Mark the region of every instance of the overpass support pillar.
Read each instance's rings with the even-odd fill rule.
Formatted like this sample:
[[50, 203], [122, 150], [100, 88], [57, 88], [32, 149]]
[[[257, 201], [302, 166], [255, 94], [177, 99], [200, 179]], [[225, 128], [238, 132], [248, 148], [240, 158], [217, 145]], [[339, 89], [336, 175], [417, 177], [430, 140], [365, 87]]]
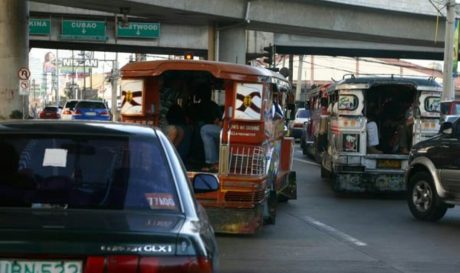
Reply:
[[246, 64], [247, 40], [246, 33], [246, 29], [241, 27], [237, 27], [233, 28], [225, 29], [218, 30], [219, 40], [219, 61], [221, 61], [239, 64]]
[[2, 66], [0, 70], [0, 119], [4, 118], [8, 118], [13, 110], [18, 110], [22, 112], [28, 113], [28, 97], [23, 98], [19, 93], [19, 88], [18, 70], [22, 67], [28, 67], [28, 55], [29, 51], [28, 40], [28, 1], [24, 0], [1, 0], [0, 5], [0, 62]]

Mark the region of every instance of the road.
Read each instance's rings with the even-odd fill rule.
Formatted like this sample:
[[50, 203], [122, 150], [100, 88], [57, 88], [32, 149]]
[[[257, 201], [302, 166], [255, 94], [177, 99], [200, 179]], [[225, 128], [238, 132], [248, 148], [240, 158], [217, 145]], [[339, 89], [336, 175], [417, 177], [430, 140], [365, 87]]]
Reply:
[[331, 190], [326, 180], [321, 179], [319, 166], [307, 159], [297, 146], [294, 162], [294, 168], [297, 172], [298, 198], [278, 206], [276, 225], [266, 226], [256, 235], [217, 235], [220, 252], [220, 272], [225, 273], [282, 273], [310, 272], [319, 273], [347, 272], [398, 273], [423, 273], [427, 272], [445, 273], [460, 272], [460, 208], [449, 209], [442, 221], [435, 223], [427, 223], [418, 221], [413, 218], [402, 195], [376, 195], [356, 194], [344, 196], [337, 196]]

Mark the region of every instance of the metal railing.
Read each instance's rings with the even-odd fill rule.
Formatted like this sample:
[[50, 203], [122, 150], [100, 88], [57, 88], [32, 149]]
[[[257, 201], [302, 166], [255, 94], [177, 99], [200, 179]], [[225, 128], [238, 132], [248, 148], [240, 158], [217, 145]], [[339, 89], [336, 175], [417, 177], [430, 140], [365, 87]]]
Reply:
[[264, 148], [260, 146], [238, 145], [230, 145], [229, 154], [229, 163], [228, 170], [229, 174], [234, 175], [264, 175], [266, 166], [265, 152]]

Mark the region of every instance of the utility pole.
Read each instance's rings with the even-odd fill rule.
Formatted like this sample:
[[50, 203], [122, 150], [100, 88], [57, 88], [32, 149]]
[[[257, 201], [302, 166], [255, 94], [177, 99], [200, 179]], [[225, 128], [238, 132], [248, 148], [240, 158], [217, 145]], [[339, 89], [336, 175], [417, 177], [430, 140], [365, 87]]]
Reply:
[[303, 61], [303, 55], [299, 55], [298, 70], [297, 80], [296, 89], [295, 101], [296, 101], [300, 100], [301, 92], [302, 75]]
[[457, 52], [454, 53], [454, 43], [455, 21], [455, 0], [447, 0], [446, 8], [447, 10], [446, 20], [445, 37], [444, 59], [443, 80], [443, 86], [442, 101], [451, 100], [455, 99], [455, 92], [453, 82], [453, 55], [459, 53]]

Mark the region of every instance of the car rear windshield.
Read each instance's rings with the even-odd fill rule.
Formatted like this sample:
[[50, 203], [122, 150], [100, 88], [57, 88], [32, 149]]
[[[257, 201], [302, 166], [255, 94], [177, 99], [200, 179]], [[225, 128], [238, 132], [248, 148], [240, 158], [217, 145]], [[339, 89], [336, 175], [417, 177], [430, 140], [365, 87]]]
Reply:
[[102, 102], [95, 102], [85, 101], [81, 101], [74, 107], [79, 108], [83, 108], [100, 109], [105, 109], [106, 107], [104, 103]]
[[58, 107], [56, 107], [48, 106], [44, 108], [44, 111], [57, 112], [58, 111]]
[[296, 117], [299, 118], [309, 118], [310, 116], [310, 111], [305, 109], [301, 109], [303, 110], [298, 110]]
[[65, 108], [70, 108], [68, 109], [73, 110], [75, 106], [78, 102], [79, 101], [69, 101], [65, 104]]
[[176, 188], [161, 145], [156, 138], [90, 136], [2, 135], [0, 139], [0, 207], [63, 208], [164, 210], [176, 212], [180, 211]]

